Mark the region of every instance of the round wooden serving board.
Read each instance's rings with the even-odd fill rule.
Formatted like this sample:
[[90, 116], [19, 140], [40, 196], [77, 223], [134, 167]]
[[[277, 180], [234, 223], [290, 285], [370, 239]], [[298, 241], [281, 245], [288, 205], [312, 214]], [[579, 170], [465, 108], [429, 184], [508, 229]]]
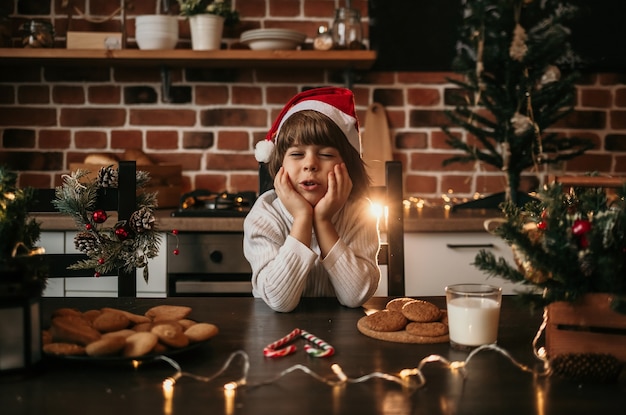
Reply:
[[385, 332], [375, 331], [368, 328], [363, 324], [365, 316], [358, 320], [357, 325], [358, 330], [363, 334], [369, 337], [376, 339], [393, 342], [402, 343], [430, 344], [439, 343], [444, 343], [449, 341], [449, 335], [436, 336], [432, 337], [413, 335], [404, 330], [389, 332]]

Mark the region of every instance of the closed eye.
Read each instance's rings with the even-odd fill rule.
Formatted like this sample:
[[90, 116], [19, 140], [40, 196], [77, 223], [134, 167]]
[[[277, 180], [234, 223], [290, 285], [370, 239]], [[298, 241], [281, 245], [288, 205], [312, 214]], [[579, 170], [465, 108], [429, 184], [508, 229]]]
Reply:
[[338, 157], [338, 154], [336, 150], [334, 149], [322, 149], [322, 150], [318, 152], [319, 156], [329, 158]]

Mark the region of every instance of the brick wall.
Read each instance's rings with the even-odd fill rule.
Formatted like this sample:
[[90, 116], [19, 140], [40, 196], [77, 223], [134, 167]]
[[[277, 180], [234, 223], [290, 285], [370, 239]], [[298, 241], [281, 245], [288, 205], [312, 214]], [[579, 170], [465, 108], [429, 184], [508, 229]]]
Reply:
[[[60, 184], [60, 174], [67, 172], [71, 162], [82, 162], [86, 155], [96, 153], [123, 154], [126, 149], [141, 149], [155, 162], [178, 163], [184, 165], [184, 190], [199, 188], [234, 191], [257, 189], [256, 162], [253, 156], [254, 143], [262, 138], [282, 106], [294, 94], [307, 87], [342, 84], [342, 75], [336, 71], [252, 68], [225, 70], [196, 68], [171, 70], [171, 102], [163, 102], [160, 68], [105, 67], [91, 66], [11, 67], [0, 61], [0, 162], [20, 171], [20, 185], [42, 187]], [[445, 80], [451, 73], [388, 72], [358, 73], [353, 87], [361, 122], [370, 103], [379, 102], [386, 107], [393, 143], [394, 157], [405, 164], [405, 195], [437, 200], [451, 188], [457, 197], [470, 197], [475, 193], [490, 193], [503, 190], [503, 175], [489, 167], [478, 169], [468, 163], [442, 167], [441, 162], [454, 153], [446, 144], [440, 126], [445, 123], [446, 96], [453, 87]], [[593, 138], [597, 148], [561, 167], [568, 172], [598, 171], [609, 174], [626, 174], [626, 74], [588, 74], [578, 85], [578, 100], [575, 113], [553, 128], [557, 132]], [[234, 0], [242, 18], [241, 27], [226, 33], [225, 44], [234, 45], [242, 31], [260, 27], [282, 27], [296, 29], [313, 36], [319, 24], [330, 24], [334, 9], [344, 3], [337, 0]], [[62, 8], [63, 0], [37, 0], [7, 6], [14, 33], [22, 22], [32, 18], [50, 19], [55, 23], [57, 47], [64, 47], [68, 11]], [[129, 48], [134, 48], [134, 15], [160, 12], [160, 0], [129, 0], [127, 32]], [[114, 12], [119, 3], [90, 0], [76, 0], [73, 4], [93, 17], [104, 17]], [[73, 12], [72, 30], [119, 30], [119, 17], [95, 26]], [[188, 23], [181, 18], [179, 48], [190, 48]], [[352, 1], [362, 12], [364, 29], [367, 36], [367, 0]], [[527, 173], [543, 180], [548, 170]], [[13, 39], [14, 47], [20, 47], [17, 35]]]

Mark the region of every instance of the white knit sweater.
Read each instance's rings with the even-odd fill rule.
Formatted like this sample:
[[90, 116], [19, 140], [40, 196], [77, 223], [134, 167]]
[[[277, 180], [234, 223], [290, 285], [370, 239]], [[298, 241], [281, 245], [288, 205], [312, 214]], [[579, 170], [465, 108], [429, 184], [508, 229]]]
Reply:
[[350, 307], [358, 307], [371, 297], [377, 289], [380, 278], [380, 270], [377, 263], [377, 255], [380, 242], [376, 217], [371, 214], [370, 203], [367, 199], [349, 203], [332, 219], [340, 238], [323, 261], [314, 233], [310, 249], [299, 241], [289, 235], [294, 219], [276, 195], [275, 191], [271, 190], [259, 196], [244, 222], [244, 254], [252, 268], [253, 296], [262, 298], [274, 311], [291, 312], [298, 304], [301, 297], [325, 297], [336, 296], [341, 304]]

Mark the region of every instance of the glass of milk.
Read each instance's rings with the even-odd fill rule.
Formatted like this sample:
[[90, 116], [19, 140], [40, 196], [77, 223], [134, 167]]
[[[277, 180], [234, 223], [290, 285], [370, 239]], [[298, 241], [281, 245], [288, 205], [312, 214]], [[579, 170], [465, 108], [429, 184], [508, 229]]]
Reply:
[[502, 293], [502, 288], [484, 284], [458, 284], [445, 287], [448, 318], [450, 343], [452, 348], [459, 350], [470, 350], [478, 346], [497, 343], [497, 339]]

